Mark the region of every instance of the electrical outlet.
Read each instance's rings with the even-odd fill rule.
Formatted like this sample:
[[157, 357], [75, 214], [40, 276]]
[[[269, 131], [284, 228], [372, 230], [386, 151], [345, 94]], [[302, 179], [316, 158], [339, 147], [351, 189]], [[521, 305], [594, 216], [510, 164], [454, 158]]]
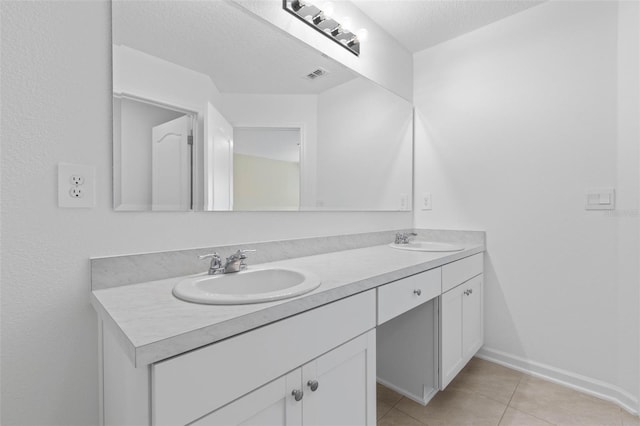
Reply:
[[81, 175], [77, 175], [75, 174], [71, 176], [70, 181], [72, 185], [83, 185], [84, 183], [84, 177]]
[[72, 186], [69, 192], [70, 196], [73, 198], [81, 198], [84, 196], [84, 192], [83, 189], [78, 186], [74, 186], [76, 185]]
[[424, 210], [432, 210], [432, 198], [431, 193], [426, 193], [426, 192], [422, 194], [422, 204], [421, 209]]
[[63, 163], [58, 163], [58, 206], [65, 208], [93, 208], [95, 205], [95, 166]]

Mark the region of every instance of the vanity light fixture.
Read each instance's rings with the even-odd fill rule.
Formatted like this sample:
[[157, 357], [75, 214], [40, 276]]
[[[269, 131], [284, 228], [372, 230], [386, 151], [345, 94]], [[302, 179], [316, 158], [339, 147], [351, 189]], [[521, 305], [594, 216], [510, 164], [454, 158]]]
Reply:
[[328, 14], [307, 0], [283, 0], [283, 9], [295, 16], [326, 36], [347, 49], [358, 57], [360, 53], [360, 41], [357, 35], [345, 28]]

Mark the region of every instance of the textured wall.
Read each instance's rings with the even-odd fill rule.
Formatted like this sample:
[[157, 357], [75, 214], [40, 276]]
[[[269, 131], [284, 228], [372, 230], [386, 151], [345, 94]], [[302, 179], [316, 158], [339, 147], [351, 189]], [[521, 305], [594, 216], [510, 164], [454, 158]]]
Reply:
[[[433, 193], [433, 211], [416, 211], [415, 227], [478, 229], [487, 230], [486, 298], [486, 353], [521, 367], [528, 368], [614, 398], [637, 409], [638, 387], [638, 127], [638, 10], [632, 2], [606, 2], [548, 2], [458, 38], [418, 53], [415, 58], [416, 150], [416, 194]], [[601, 186], [614, 186], [618, 192], [617, 214], [584, 210], [584, 190]], [[629, 17], [624, 23], [619, 16]]]
[[[89, 257], [137, 252], [167, 250], [238, 242], [412, 227], [411, 213], [114, 213], [111, 206], [111, 52], [109, 3], [100, 1], [13, 2], [1, 2], [2, 69], [1, 81], [2, 99], [2, 298], [2, 425], [89, 425], [98, 423], [98, 375], [97, 332], [95, 314], [89, 304]], [[57, 209], [57, 162], [94, 164], [97, 171], [97, 206], [90, 210]]]

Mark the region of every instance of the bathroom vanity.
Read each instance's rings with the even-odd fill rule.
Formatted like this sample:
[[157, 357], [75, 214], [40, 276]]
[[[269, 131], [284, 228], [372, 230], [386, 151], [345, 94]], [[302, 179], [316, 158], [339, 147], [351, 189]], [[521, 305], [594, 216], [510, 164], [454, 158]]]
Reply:
[[[290, 299], [249, 305], [222, 306], [194, 304], [177, 299], [171, 292], [180, 277], [125, 285], [114, 284], [97, 289], [100, 280], [95, 280], [91, 300], [100, 318], [102, 423], [108, 425], [131, 424], [165, 425], [294, 424], [376, 424], [376, 380], [423, 404], [448, 384], [482, 345], [483, 242], [467, 243], [463, 251], [444, 253], [396, 250], [384, 244], [273, 261], [267, 265], [309, 271], [321, 278], [322, 284], [310, 293]], [[100, 270], [105, 265], [91, 265]]]
[[[375, 233], [92, 259], [92, 303], [99, 315], [101, 424], [108, 425], [207, 425], [258, 424], [375, 425], [377, 381], [423, 404], [449, 383], [482, 344], [482, 285], [484, 232], [431, 231], [418, 237], [426, 244], [462, 243], [463, 251], [428, 252], [421, 244], [390, 247], [395, 231]], [[112, 2], [114, 210], [121, 211], [290, 211], [411, 211], [413, 174], [413, 106], [409, 101], [360, 75], [255, 14], [245, 2]], [[200, 282], [211, 280], [198, 256], [243, 255], [241, 249], [258, 249], [248, 258], [249, 267], [314, 275], [322, 284], [305, 294], [283, 300], [261, 299], [261, 303], [233, 305], [202, 305], [192, 291]], [[289, 26], [306, 25], [282, 9], [282, 2], [264, 2], [265, 7]], [[366, 132], [352, 112], [368, 117]], [[260, 289], [256, 273], [252, 282], [242, 285]], [[210, 272], [218, 271], [220, 264], [212, 262]], [[363, 163], [354, 168], [354, 157]]]

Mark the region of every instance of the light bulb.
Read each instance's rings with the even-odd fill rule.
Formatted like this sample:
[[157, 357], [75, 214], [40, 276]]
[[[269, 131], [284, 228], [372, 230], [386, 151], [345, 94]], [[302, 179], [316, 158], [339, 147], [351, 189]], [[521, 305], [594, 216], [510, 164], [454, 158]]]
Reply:
[[356, 33], [357, 36], [360, 42], [366, 41], [368, 38], [368, 34], [369, 36], [368, 30], [364, 28], [360, 28]]
[[333, 16], [335, 11], [333, 2], [327, 2], [323, 4], [322, 4], [320, 8], [324, 13], [325, 19], [332, 19]]
[[352, 26], [352, 21], [350, 17], [346, 16], [347, 17], [342, 17], [340, 20], [340, 22], [344, 32], [350, 31], [350, 29]]

